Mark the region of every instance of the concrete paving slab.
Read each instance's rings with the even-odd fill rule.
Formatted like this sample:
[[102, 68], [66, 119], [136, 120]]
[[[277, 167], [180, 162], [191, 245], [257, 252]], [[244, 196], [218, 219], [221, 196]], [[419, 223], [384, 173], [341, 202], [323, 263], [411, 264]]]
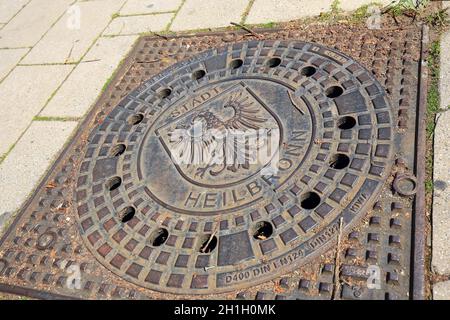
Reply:
[[[30, 64], [55, 63], [76, 62], [80, 60], [94, 41], [106, 27], [110, 21], [113, 14], [117, 12], [126, 0], [111, 1], [109, 0], [98, 0], [94, 1], [82, 2], [76, 4], [75, 9], [68, 10], [64, 15], [49, 31], [30, 52], [23, 61], [23, 63]], [[72, 23], [75, 14], [75, 10], [79, 10], [80, 24]]]
[[43, 107], [52, 94], [63, 81], [73, 68], [73, 65], [49, 65], [45, 66], [17, 66], [0, 85], [0, 112], [1, 116], [0, 137], [0, 156], [7, 152], [29, 125], [33, 118]]
[[37, 184], [49, 165], [50, 165], [73, 131], [77, 127], [77, 122], [70, 121], [66, 122], [34, 121], [21, 138], [8, 156], [0, 165], [0, 200], [0, 216], [8, 212], [13, 212], [17, 210]]
[[437, 283], [433, 285], [433, 300], [450, 300], [450, 281], [447, 281], [443, 282]]
[[434, 183], [433, 206], [433, 215], [432, 219], [433, 223], [432, 246], [432, 264], [433, 270], [439, 274], [450, 274], [450, 252], [449, 248], [450, 238], [450, 168], [449, 164], [450, 158], [450, 132], [449, 128], [450, 118], [450, 111], [438, 114], [434, 138], [434, 170], [433, 175]]
[[0, 81], [13, 69], [20, 60], [29, 50], [30, 49], [24, 48], [20, 49], [0, 49]]
[[92, 47], [87, 54], [83, 59], [83, 61], [100, 60], [111, 63], [111, 64], [124, 58], [129, 51], [136, 40], [137, 40], [138, 36], [133, 35], [131, 36], [105, 37], [99, 38], [96, 43]]
[[146, 15], [136, 16], [118, 17], [113, 20], [105, 31], [103, 35], [123, 35], [138, 34], [152, 31], [156, 32], [165, 30], [172, 18], [174, 14], [172, 13], [167, 13], [165, 14]]
[[248, 24], [254, 24], [286, 21], [319, 15], [320, 13], [329, 11], [333, 0], [310, 1], [296, 0], [256, 0], [253, 5], [245, 21]]
[[18, 13], [26, 4], [30, 2], [30, 0], [0, 0], [0, 23], [6, 23]]
[[162, 14], [156, 14], [139, 16], [119, 17], [113, 20], [105, 31], [103, 35], [121, 35], [138, 34], [146, 32], [155, 31], [164, 31], [172, 18], [174, 14], [172, 13], [164, 13]]
[[230, 26], [230, 22], [240, 22], [242, 16], [248, 5], [248, 0], [236, 0], [222, 1], [214, 0], [210, 1], [198, 0], [186, 0], [178, 13], [171, 26], [170, 30], [175, 31], [200, 29], [220, 27]]
[[441, 42], [440, 42], [442, 58], [440, 60], [440, 88], [441, 109], [448, 109], [450, 106], [450, 59], [444, 57], [449, 54], [450, 46], [450, 31], [448, 31], [443, 33], [441, 37]]
[[158, 0], [144, 0], [146, 1], [138, 0], [128, 0], [124, 7], [120, 11], [121, 15], [146, 14], [150, 13], [161, 12], [173, 11], [177, 10], [183, 0], [166, 0], [162, 1]]
[[83, 60], [93, 62], [83, 62], [78, 65], [73, 72], [64, 83], [40, 115], [41, 116], [74, 117], [82, 117], [90, 108], [95, 102], [107, 80], [113, 73], [121, 61], [132, 47], [138, 36], [120, 36], [108, 38], [100, 38], [87, 54]]
[[0, 48], [29, 47], [34, 46], [45, 33], [57, 20], [64, 12], [73, 1], [74, 0], [33, 0], [12, 19], [0, 32]]

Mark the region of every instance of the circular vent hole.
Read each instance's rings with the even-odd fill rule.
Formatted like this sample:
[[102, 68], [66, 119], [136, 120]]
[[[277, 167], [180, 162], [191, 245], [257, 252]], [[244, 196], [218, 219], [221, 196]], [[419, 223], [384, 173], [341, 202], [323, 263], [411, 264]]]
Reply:
[[343, 94], [343, 89], [339, 86], [332, 86], [328, 88], [327, 88], [325, 92], [325, 95], [329, 98], [334, 98], [338, 97]]
[[134, 114], [136, 115], [132, 115], [128, 120], [128, 123], [131, 125], [136, 125], [140, 123], [140, 121], [141, 123], [144, 117], [143, 114]]
[[115, 146], [114, 146], [111, 151], [111, 155], [115, 157], [118, 156], [122, 155], [125, 151], [126, 150], [126, 146], [123, 144], [119, 144]]
[[396, 190], [399, 194], [407, 196], [412, 195], [417, 192], [417, 182], [415, 178], [411, 176], [407, 175], [401, 175], [396, 177], [394, 181], [394, 190]]
[[338, 128], [344, 130], [350, 129], [352, 128], [356, 125], [356, 121], [355, 118], [349, 116], [345, 116], [345, 117], [340, 118], [337, 123]]
[[316, 208], [319, 204], [321, 200], [320, 197], [317, 193], [313, 192], [306, 192], [301, 198], [301, 207], [305, 209], [310, 210]]
[[241, 59], [235, 59], [230, 62], [230, 68], [232, 69], [236, 69], [240, 68], [243, 64], [243, 60]]
[[281, 62], [281, 59], [279, 58], [273, 57], [275, 58], [272, 58], [267, 61], [267, 65], [268, 67], [273, 68], [279, 66]]
[[336, 154], [332, 156], [329, 163], [330, 167], [336, 169], [342, 169], [346, 168], [349, 165], [350, 161], [350, 160], [348, 156], [344, 154]]
[[416, 184], [414, 180], [406, 178], [402, 178], [404, 179], [400, 179], [397, 185], [401, 190], [401, 191], [405, 193], [409, 193], [413, 192], [416, 188]]
[[198, 80], [202, 78], [206, 75], [206, 72], [203, 70], [197, 70], [193, 72], [192, 77], [194, 80]]
[[135, 210], [134, 208], [130, 206], [125, 208], [119, 212], [119, 217], [123, 223], [130, 221], [134, 216], [135, 214]]
[[315, 74], [316, 72], [316, 68], [312, 66], [307, 66], [303, 68], [302, 68], [300, 72], [303, 76], [309, 77]]
[[217, 244], [217, 237], [210, 234], [203, 236], [200, 240], [201, 245], [199, 251], [202, 253], [209, 253], [213, 251], [216, 248]]
[[165, 243], [167, 239], [169, 234], [167, 230], [163, 228], [159, 228], [151, 234], [150, 239], [151, 244], [156, 247], [159, 246], [160, 246]]
[[171, 89], [167, 88], [162, 90], [158, 93], [158, 96], [162, 99], [166, 98], [171, 95], [172, 91]]
[[253, 232], [253, 237], [258, 240], [265, 240], [271, 236], [273, 232], [273, 229], [272, 224], [266, 221], [261, 221], [256, 224], [254, 234]]
[[106, 188], [110, 191], [112, 191], [116, 189], [121, 185], [122, 181], [120, 177], [114, 177], [110, 179], [109, 179], [106, 184]]

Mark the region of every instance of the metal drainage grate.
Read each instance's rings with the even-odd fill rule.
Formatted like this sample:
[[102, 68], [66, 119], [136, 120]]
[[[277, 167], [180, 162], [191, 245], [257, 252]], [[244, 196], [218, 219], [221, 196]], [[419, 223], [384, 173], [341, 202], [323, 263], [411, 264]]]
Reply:
[[[3, 291], [25, 293], [36, 297], [119, 298], [204, 298], [351, 299], [406, 299], [412, 291], [410, 277], [415, 192], [419, 183], [415, 177], [415, 127], [418, 102], [416, 96], [420, 63], [420, 30], [410, 29], [371, 31], [363, 35], [353, 28], [337, 25], [338, 32], [326, 38], [327, 29], [265, 32], [262, 39], [243, 41], [248, 37], [238, 33], [210, 34], [166, 40], [147, 37], [142, 38], [72, 143], [56, 164], [53, 171], [5, 234], [0, 246], [0, 277]], [[191, 130], [197, 120], [210, 129], [251, 129], [270, 128], [277, 141], [268, 162], [259, 165], [230, 163], [223, 165], [187, 165], [174, 162], [174, 151], [193, 159], [206, 142], [195, 145], [193, 153], [181, 140], [192, 142], [196, 135], [171, 139], [176, 129]], [[278, 170], [271, 174], [260, 172], [273, 166]], [[168, 69], [151, 78], [169, 64]]]

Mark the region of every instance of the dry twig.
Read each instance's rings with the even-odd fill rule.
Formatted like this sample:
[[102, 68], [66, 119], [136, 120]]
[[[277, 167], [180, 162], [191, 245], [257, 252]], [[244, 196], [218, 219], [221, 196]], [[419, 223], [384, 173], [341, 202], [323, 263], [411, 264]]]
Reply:
[[244, 30], [248, 32], [254, 36], [260, 38], [261, 36], [261, 35], [255, 32], [249, 28], [241, 24], [233, 22], [231, 22], [229, 23], [235, 26], [239, 27]]

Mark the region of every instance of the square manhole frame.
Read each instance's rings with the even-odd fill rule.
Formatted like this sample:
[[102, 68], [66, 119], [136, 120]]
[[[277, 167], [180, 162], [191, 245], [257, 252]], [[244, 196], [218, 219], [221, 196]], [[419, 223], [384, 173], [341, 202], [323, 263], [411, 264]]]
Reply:
[[[427, 275], [426, 258], [427, 260], [426, 238], [428, 229], [425, 211], [425, 158], [417, 155], [424, 155], [426, 150], [425, 117], [427, 101], [428, 71], [426, 59], [429, 42], [429, 29], [424, 24], [421, 28], [421, 41], [418, 82], [416, 127], [415, 164], [414, 172], [417, 179], [417, 191], [413, 205], [412, 229], [413, 228], [411, 244], [412, 250], [411, 255], [410, 298], [417, 300], [425, 299], [427, 285], [426, 281]], [[145, 38], [150, 39], [159, 39], [166, 36], [141, 36], [136, 41], [134, 46], [114, 73], [108, 85], [96, 102], [82, 121], [71, 141], [66, 145], [45, 175], [31, 197], [26, 201], [7, 227], [0, 240], [0, 249], [10, 234], [17, 226], [22, 217], [38, 199], [38, 191], [47, 186], [54, 171], [58, 166], [74, 149], [80, 138], [85, 134], [85, 130], [95, 126], [95, 119], [101, 111], [100, 108], [109, 97], [109, 93], [113, 90], [113, 86], [122, 78], [132, 65], [140, 43]], [[0, 283], [0, 292], [26, 296], [39, 299], [79, 299], [75, 296], [71, 296], [10, 284]], [[230, 31], [219, 31], [217, 32], [205, 32], [190, 34], [169, 35], [167, 39], [173, 39], [214, 36], [227, 36]], [[269, 29], [253, 29], [256, 34], [276, 33], [287, 30], [281, 28], [273, 28]], [[243, 35], [248, 34], [243, 30], [231, 32], [235, 35]]]

